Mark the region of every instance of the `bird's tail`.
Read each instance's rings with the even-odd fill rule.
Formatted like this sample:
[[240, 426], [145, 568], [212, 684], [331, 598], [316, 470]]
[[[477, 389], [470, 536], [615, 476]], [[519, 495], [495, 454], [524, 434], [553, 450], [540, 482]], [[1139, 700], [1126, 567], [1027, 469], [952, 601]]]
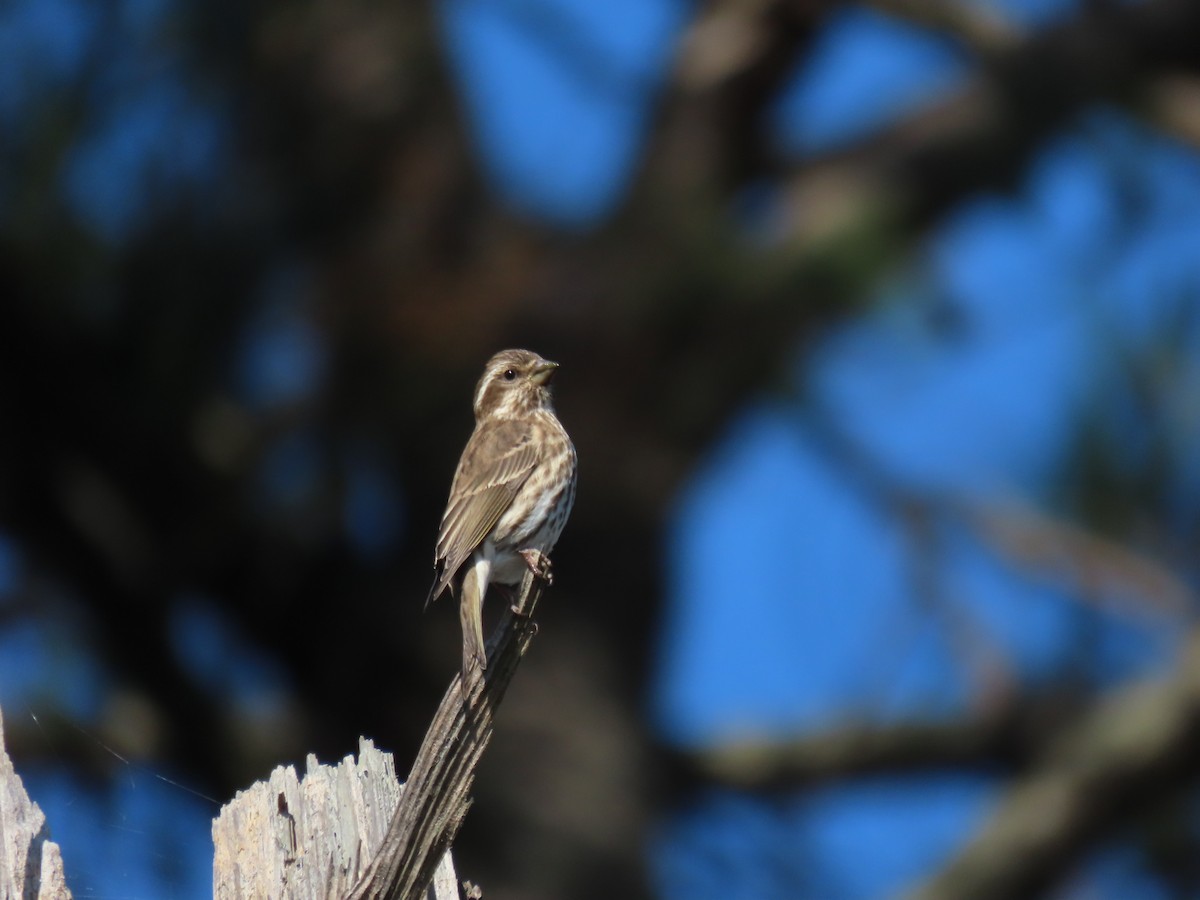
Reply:
[[482, 607], [488, 584], [490, 572], [490, 564], [484, 560], [477, 560], [465, 573], [461, 590], [460, 615], [463, 637], [462, 682], [465, 692], [472, 665], [477, 665], [481, 672], [486, 669], [487, 661], [483, 635], [482, 614]]
[[435, 567], [435, 578], [424, 604], [423, 610], [427, 612], [429, 607], [449, 586], [453, 594], [452, 573], [447, 573], [445, 566], [447, 561], [443, 559], [438, 561]]

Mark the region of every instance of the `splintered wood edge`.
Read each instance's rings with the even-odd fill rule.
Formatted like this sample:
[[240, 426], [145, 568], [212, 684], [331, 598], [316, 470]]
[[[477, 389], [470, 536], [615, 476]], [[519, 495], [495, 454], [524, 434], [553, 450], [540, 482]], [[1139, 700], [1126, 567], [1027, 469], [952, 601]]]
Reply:
[[[48, 838], [45, 814], [29, 797], [7, 754], [4, 742], [3, 717], [0, 713], [0, 893], [7, 897], [12, 890], [17, 896], [46, 900], [70, 900], [72, 895], [66, 885], [60, 847]], [[38, 872], [31, 885], [29, 881], [33, 871]]]
[[[214, 854], [213, 875], [213, 900], [229, 900], [273, 896], [315, 900], [345, 896], [381, 844], [402, 792], [391, 754], [378, 750], [370, 739], [360, 738], [359, 758], [349, 755], [335, 765], [322, 765], [310, 754], [302, 780], [293, 766], [278, 766], [267, 779], [239, 792], [232, 801], [224, 806], [213, 825]], [[428, 896], [431, 900], [457, 900], [460, 892], [449, 851], [442, 856]]]

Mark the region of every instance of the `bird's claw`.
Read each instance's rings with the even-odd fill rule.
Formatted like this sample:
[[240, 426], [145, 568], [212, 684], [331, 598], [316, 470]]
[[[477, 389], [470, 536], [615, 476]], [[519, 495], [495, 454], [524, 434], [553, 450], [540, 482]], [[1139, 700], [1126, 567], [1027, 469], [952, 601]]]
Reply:
[[526, 549], [519, 552], [531, 572], [548, 586], [553, 583], [551, 562], [548, 556], [535, 549]]
[[534, 619], [532, 615], [518, 608], [517, 604], [512, 604], [509, 608], [516, 622], [520, 623], [524, 630], [528, 631], [533, 636], [537, 636], [539, 629], [538, 623]]

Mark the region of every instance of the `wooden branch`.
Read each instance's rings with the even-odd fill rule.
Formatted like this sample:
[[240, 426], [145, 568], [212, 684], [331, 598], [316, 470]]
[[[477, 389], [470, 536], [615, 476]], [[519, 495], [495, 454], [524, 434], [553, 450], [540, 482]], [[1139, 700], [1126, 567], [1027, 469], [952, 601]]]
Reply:
[[0, 897], [15, 900], [70, 900], [72, 895], [65, 882], [60, 848], [49, 837], [45, 816], [36, 803], [31, 801], [7, 754], [4, 744], [3, 718], [0, 714]]
[[468, 811], [475, 770], [492, 735], [495, 713], [523, 655], [537, 630], [532, 618], [543, 584], [528, 573], [515, 603], [519, 615], [509, 609], [488, 644], [489, 666], [481, 679], [476, 669], [464, 695], [461, 676], [456, 676], [444, 696], [414, 762], [382, 846], [349, 896], [351, 900], [418, 899], [432, 876], [437, 862], [451, 845]]

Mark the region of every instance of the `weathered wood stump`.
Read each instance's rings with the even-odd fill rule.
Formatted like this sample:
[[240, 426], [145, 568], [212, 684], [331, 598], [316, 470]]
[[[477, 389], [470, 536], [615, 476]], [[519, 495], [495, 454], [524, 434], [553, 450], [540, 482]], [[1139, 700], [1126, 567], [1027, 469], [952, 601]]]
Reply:
[[7, 900], [70, 900], [71, 894], [65, 882], [60, 847], [50, 839], [45, 817], [37, 804], [31, 801], [7, 754], [4, 744], [3, 718], [0, 714], [0, 898]]
[[[358, 759], [348, 755], [337, 765], [320, 765], [315, 756], [309, 755], [303, 780], [292, 766], [276, 768], [267, 780], [256, 783], [224, 806], [214, 824], [214, 900], [249, 900], [253, 898], [287, 898], [291, 900], [320, 900], [346, 896], [382, 841], [402, 793], [391, 754], [379, 751], [369, 739], [361, 738]], [[460, 895], [449, 851], [442, 856], [426, 896], [430, 900], [458, 900]]]

